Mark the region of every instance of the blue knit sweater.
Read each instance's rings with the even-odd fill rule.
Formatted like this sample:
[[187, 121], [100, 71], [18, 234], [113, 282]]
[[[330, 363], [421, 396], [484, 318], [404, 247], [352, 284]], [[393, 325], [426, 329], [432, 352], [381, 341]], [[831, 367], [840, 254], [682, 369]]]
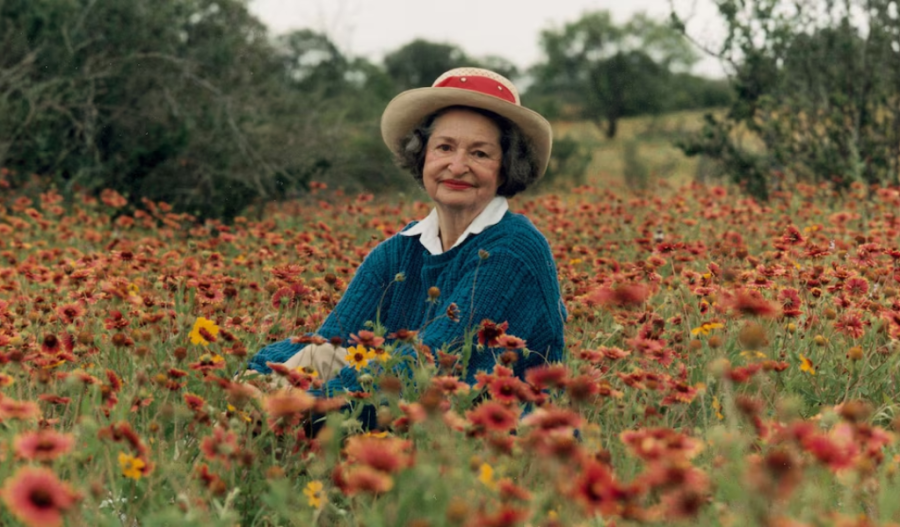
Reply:
[[[418, 337], [434, 351], [448, 345], [451, 350], [460, 350], [466, 329], [476, 329], [483, 319], [509, 323], [507, 333], [526, 340], [530, 353], [515, 362], [514, 371], [521, 379], [526, 369], [550, 362], [561, 361], [564, 348], [563, 329], [566, 313], [560, 294], [556, 269], [548, 242], [525, 216], [507, 212], [500, 222], [475, 235], [471, 235], [460, 245], [440, 255], [431, 255], [421, 244], [416, 236], [395, 235], [374, 248], [358, 269], [341, 300], [316, 333], [327, 339], [337, 336], [346, 342], [352, 334], [364, 329], [366, 321], [374, 321], [380, 307], [380, 320], [389, 333], [404, 329], [420, 331]], [[265, 362], [282, 363], [303, 348], [304, 344], [293, 344], [288, 339], [267, 346], [251, 359], [249, 367], [263, 373], [271, 372]], [[493, 371], [498, 350], [474, 349], [471, 355], [465, 381], [473, 385], [476, 371]], [[356, 369], [346, 367], [325, 386], [328, 394], [359, 390]], [[452, 302], [459, 307], [459, 322], [453, 322], [443, 314]], [[440, 289], [440, 295], [435, 305], [429, 304], [427, 291], [432, 285]], [[405, 278], [394, 282], [400, 272]], [[479, 252], [488, 252], [485, 260]]]

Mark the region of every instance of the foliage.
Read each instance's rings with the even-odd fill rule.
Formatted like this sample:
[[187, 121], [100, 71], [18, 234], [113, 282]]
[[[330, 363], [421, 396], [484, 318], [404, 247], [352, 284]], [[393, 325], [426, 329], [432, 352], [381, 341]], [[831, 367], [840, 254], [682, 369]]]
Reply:
[[869, 184], [897, 184], [900, 158], [900, 130], [896, 125], [900, 116], [900, 26], [894, 1], [870, 0], [787, 5], [776, 0], [756, 0], [749, 2], [729, 0], [716, 4], [729, 33], [716, 55], [727, 61], [732, 70], [731, 83], [735, 98], [725, 118], [707, 117], [707, 124], [699, 134], [682, 142], [682, 149], [690, 155], [703, 154], [720, 161], [734, 180], [746, 186], [755, 196], [763, 198], [781, 180], [815, 182], [832, 181], [845, 190], [854, 182]]
[[434, 42], [423, 39], [417, 39], [385, 55], [384, 64], [387, 75], [393, 80], [398, 91], [429, 86], [442, 74], [451, 69], [461, 67], [480, 67], [489, 69], [513, 80], [519, 75], [518, 68], [505, 58], [493, 55], [480, 58], [470, 56], [456, 45]]
[[[127, 196], [164, 200], [182, 209], [205, 216], [233, 217], [254, 199], [274, 199], [308, 180], [327, 158], [320, 154], [336, 130], [333, 122], [307, 109], [321, 97], [298, 93], [289, 97], [264, 27], [249, 15], [243, 1], [176, 0], [148, 8], [142, 1], [92, 2], [53, 0], [8, 0], [0, 4], [0, 45], [5, 50], [0, 60], [0, 162], [22, 174], [50, 174], [62, 190], [115, 188]], [[322, 63], [314, 70], [324, 75]]]
[[[362, 392], [318, 403], [302, 389], [318, 382], [310, 373], [286, 372], [297, 390], [273, 391], [258, 379], [234, 378], [250, 354], [269, 342], [314, 331], [337, 302], [365, 253], [429, 209], [426, 203], [385, 201], [321, 191], [317, 183], [308, 199], [268, 207], [263, 219], [197, 223], [157, 202], [126, 214], [122, 197], [109, 189], [65, 209], [60, 194], [48, 190], [35, 200], [13, 193], [0, 194], [0, 287], [6, 293], [0, 301], [0, 523], [98, 525], [402, 525], [574, 525], [592, 523], [726, 525], [855, 525], [900, 522], [897, 427], [900, 320], [900, 254], [895, 247], [900, 188], [878, 188], [867, 201], [859, 183], [844, 197], [825, 184], [775, 193], [765, 206], [723, 187], [658, 187], [640, 198], [615, 187], [583, 186], [565, 194], [516, 198], [511, 209], [526, 213], [551, 243], [568, 312], [566, 363], [533, 371], [522, 381], [487, 371], [478, 387], [458, 383], [452, 356], [420, 350], [413, 364], [415, 382], [400, 380], [376, 369]], [[388, 355], [398, 341], [373, 326], [354, 330], [357, 340]], [[361, 435], [354, 415], [366, 403], [377, 403], [381, 433]], [[324, 430], [314, 439], [304, 425], [311, 409], [327, 416]], [[467, 353], [503, 353], [480, 334]], [[516, 330], [495, 320], [493, 337]], [[535, 404], [528, 415], [519, 415], [525, 399]], [[0, 187], [14, 174], [1, 170]]]
[[632, 140], [624, 142], [622, 150], [624, 167], [623, 172], [624, 180], [629, 187], [636, 190], [646, 190], [650, 182], [650, 176], [649, 169], [640, 157], [638, 149], [638, 141]]
[[616, 137], [618, 119], [626, 116], [680, 109], [672, 104], [669, 98], [670, 86], [677, 85], [683, 90], [688, 86], [672, 75], [678, 73], [684, 75], [697, 58], [690, 45], [677, 31], [643, 14], [638, 14], [623, 25], [616, 25], [608, 11], [593, 11], [585, 14], [579, 19], [560, 28], [541, 31], [540, 42], [546, 61], [534, 67], [535, 84], [529, 93], [542, 94], [555, 93], [578, 105], [582, 117], [594, 121], [598, 127], [605, 123], [607, 138]]
[[586, 184], [587, 170], [592, 160], [592, 153], [586, 143], [571, 136], [564, 136], [554, 139], [553, 154], [545, 174], [538, 188], [543, 189], [548, 186], [564, 186], [569, 189]]
[[387, 74], [395, 81], [397, 89], [402, 90], [431, 86], [435, 79], [445, 72], [453, 68], [473, 65], [471, 59], [458, 47], [454, 45], [433, 42], [422, 39], [417, 39], [384, 56], [384, 63]]

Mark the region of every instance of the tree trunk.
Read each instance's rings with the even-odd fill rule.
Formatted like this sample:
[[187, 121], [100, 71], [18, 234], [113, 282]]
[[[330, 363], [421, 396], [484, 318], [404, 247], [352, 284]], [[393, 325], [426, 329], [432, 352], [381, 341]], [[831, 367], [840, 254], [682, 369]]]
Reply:
[[618, 117], [614, 116], [608, 116], [606, 121], [607, 125], [605, 134], [608, 139], [614, 139], [617, 133], [617, 129]]

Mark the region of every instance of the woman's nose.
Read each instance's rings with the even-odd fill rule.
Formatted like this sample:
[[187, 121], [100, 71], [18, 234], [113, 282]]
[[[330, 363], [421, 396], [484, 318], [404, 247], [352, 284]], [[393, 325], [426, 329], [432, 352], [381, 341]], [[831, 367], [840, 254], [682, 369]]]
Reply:
[[465, 152], [460, 150], [454, 153], [450, 160], [448, 168], [451, 173], [455, 175], [460, 175], [465, 174], [468, 170], [467, 160]]

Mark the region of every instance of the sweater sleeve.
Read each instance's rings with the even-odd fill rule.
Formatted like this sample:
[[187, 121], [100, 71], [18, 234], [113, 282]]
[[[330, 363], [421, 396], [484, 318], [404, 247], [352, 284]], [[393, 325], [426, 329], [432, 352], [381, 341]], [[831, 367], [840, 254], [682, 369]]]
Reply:
[[[389, 286], [393, 277], [389, 275], [386, 262], [389, 240], [377, 245], [358, 268], [347, 289], [335, 308], [327, 317], [315, 334], [327, 339], [340, 336], [343, 340], [349, 339], [350, 333], [362, 330], [366, 321], [374, 320], [383, 291]], [[265, 362], [282, 363], [305, 347], [305, 344], [292, 344], [289, 338], [269, 345], [260, 350], [249, 362], [248, 368], [264, 373], [271, 373], [270, 369]]]

